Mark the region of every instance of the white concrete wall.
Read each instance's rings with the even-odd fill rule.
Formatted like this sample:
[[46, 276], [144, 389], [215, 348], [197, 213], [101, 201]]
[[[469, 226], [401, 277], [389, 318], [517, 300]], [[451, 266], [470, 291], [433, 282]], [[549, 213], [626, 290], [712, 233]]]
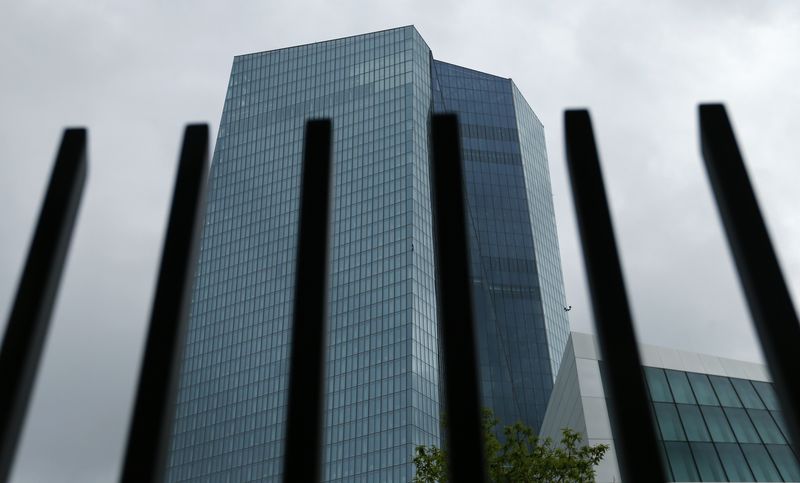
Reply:
[[567, 345], [551, 398], [548, 405], [540, 433], [541, 437], [551, 437], [555, 442], [561, 439], [561, 428], [567, 427], [581, 433], [589, 444], [608, 444], [610, 448], [597, 468], [596, 482], [601, 483], [620, 482], [606, 402], [601, 380], [596, 342], [592, 336], [573, 332]]

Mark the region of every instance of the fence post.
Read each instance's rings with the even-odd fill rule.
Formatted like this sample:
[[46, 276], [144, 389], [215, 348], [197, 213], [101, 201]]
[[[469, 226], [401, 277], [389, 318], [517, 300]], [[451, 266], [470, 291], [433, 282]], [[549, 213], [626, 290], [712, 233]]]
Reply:
[[463, 170], [458, 121], [453, 113], [432, 116], [432, 148], [431, 177], [434, 235], [436, 253], [437, 295], [439, 306], [439, 321], [444, 363], [444, 379], [446, 395], [448, 470], [452, 482], [477, 482], [486, 481], [480, 401], [470, 280]]
[[329, 251], [329, 232], [331, 177], [332, 172], [331, 151], [331, 120], [312, 120], [306, 124], [302, 177], [293, 321], [289, 391], [289, 404], [287, 409], [286, 442], [283, 476], [285, 483], [320, 481], [324, 399], [324, 373], [327, 349], [327, 338]]
[[0, 353], [0, 440], [0, 483], [8, 480], [20, 434], [28, 408], [30, 396], [48, 331], [53, 307], [58, 291], [64, 264], [69, 247], [87, 174], [87, 131], [81, 128], [65, 129], [55, 162], [8, 322]]
[[720, 104], [707, 104], [699, 106], [701, 148], [710, 182], [753, 321], [794, 443], [800, 442], [800, 359], [797, 352], [800, 347], [800, 325], [776, 255], [772, 245], [730, 123], [724, 106]]
[[186, 126], [178, 168], [151, 316], [142, 363], [121, 477], [122, 483], [155, 483], [163, 481], [166, 467], [166, 460], [176, 405], [176, 397], [181, 357], [184, 349], [191, 290], [197, 261], [199, 239], [204, 217], [208, 158], [209, 129], [206, 124]]
[[602, 358], [607, 364], [607, 380], [609, 391], [609, 409], [614, 423], [612, 427], [622, 479], [627, 482], [663, 482], [665, 479], [640, 358], [617, 248], [590, 117], [587, 110], [567, 110], [564, 117], [566, 156], [581, 239], [594, 316]]

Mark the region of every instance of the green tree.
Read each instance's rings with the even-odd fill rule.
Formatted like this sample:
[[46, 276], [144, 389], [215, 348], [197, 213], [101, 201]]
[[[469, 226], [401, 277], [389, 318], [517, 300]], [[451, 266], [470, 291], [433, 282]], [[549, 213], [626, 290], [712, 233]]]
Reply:
[[[550, 438], [540, 440], [531, 428], [520, 422], [503, 427], [504, 442], [500, 442], [496, 435], [495, 428], [499, 422], [490, 409], [483, 409], [482, 419], [488, 476], [493, 483], [524, 483], [545, 482], [549, 483], [584, 482], [594, 482], [595, 467], [601, 460], [608, 449], [607, 445], [582, 445], [580, 433], [567, 428], [563, 429], [560, 444], [554, 444]], [[448, 481], [446, 450], [433, 446], [418, 446], [413, 461], [416, 468], [414, 483], [444, 483]]]

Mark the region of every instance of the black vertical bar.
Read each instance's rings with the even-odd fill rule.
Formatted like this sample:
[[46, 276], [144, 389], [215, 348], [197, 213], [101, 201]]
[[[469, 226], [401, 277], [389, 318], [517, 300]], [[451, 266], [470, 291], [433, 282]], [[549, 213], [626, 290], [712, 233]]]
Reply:
[[184, 346], [191, 290], [197, 261], [199, 238], [205, 208], [204, 204], [208, 169], [208, 152], [209, 132], [207, 124], [188, 125], [185, 130], [153, 305], [140, 374], [121, 478], [123, 483], [154, 483], [163, 481], [175, 407], [179, 368]]
[[607, 381], [609, 389], [611, 417], [616, 423], [612, 428], [617, 450], [622, 480], [632, 482], [661, 482], [665, 481], [635, 334], [618, 253], [598, 155], [589, 114], [587, 110], [569, 110], [564, 113], [566, 154], [595, 320], [602, 357], [607, 364]]
[[327, 345], [327, 302], [329, 246], [329, 206], [331, 179], [331, 120], [311, 120], [306, 125], [302, 178], [295, 289], [288, 408], [286, 432], [286, 448], [283, 475], [284, 482], [319, 482], [323, 424], [324, 373]]
[[720, 104], [708, 104], [699, 106], [701, 146], [706, 168], [752, 318], [794, 442], [800, 445], [800, 358], [797, 353], [800, 348], [800, 324], [756, 199], [746, 168], [724, 106]]
[[60, 146], [13, 305], [0, 352], [0, 482], [7, 481], [9, 476], [49, 326], [50, 320], [74, 226], [87, 174], [87, 130], [78, 128], [64, 130]]
[[470, 281], [463, 170], [457, 116], [450, 114], [432, 116], [432, 144], [431, 187], [433, 202], [433, 214], [440, 330], [444, 359], [447, 429], [448, 466], [451, 482], [477, 482], [486, 481], [480, 406], [480, 394], [478, 382]]

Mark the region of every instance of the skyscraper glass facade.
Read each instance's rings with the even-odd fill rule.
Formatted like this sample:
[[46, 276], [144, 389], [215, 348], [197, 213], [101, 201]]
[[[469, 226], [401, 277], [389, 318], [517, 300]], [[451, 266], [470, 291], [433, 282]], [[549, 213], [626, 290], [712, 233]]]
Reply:
[[[326, 384], [326, 423], [323, 476], [326, 481], [409, 481], [413, 475], [412, 453], [415, 445], [440, 443], [440, 379], [428, 162], [428, 122], [434, 104], [431, 50], [411, 26], [341, 39], [235, 57], [211, 169], [207, 213], [193, 295], [167, 481], [274, 481], [281, 475], [293, 294], [303, 127], [308, 118], [328, 117], [333, 120], [334, 175], [330, 299], [330, 327]], [[500, 322], [513, 315], [514, 320], [502, 328], [505, 337], [523, 337], [534, 346], [524, 351], [521, 343], [506, 352], [526, 358], [514, 363], [508, 358], [509, 385], [493, 387], [489, 406], [529, 374], [537, 381], [520, 387], [526, 397], [547, 399], [553, 373], [539, 370], [549, 351], [542, 308], [504, 300], [489, 312]], [[521, 255], [524, 248], [536, 249], [536, 238], [522, 233], [532, 213], [519, 206], [514, 213], [514, 226], [502, 232], [519, 252], [520, 265], [536, 271], [531, 254]], [[523, 131], [513, 114], [518, 107], [509, 89], [501, 117], [509, 135]], [[517, 410], [511, 414], [527, 417], [528, 399], [511, 397]], [[513, 205], [521, 204], [529, 185], [516, 183]], [[486, 291], [508, 282], [502, 273], [486, 280]], [[517, 159], [527, 159], [517, 136]], [[503, 354], [486, 352], [485, 358]]]
[[650, 367], [645, 367], [645, 373], [667, 465], [671, 481], [688, 482], [711, 481], [719, 482], [800, 481], [800, 468], [797, 457], [789, 443], [789, 436], [771, 383], [765, 382]]
[[434, 110], [438, 112], [454, 112], [459, 115], [469, 216], [470, 247], [481, 383], [484, 404], [492, 408], [502, 422], [521, 420], [537, 428], [541, 424], [570, 328], [564, 310], [564, 294], [546, 154], [543, 127], [511, 80], [438, 61], [432, 61]]

